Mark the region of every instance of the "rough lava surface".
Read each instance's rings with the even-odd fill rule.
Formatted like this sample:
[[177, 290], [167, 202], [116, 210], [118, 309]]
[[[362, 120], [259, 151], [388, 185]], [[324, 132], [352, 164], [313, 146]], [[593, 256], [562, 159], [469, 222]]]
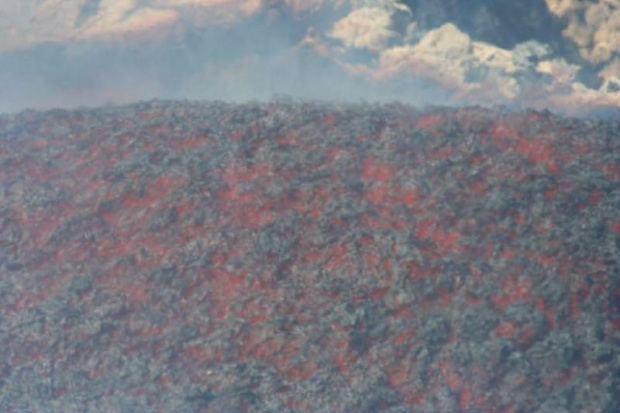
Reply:
[[89, 106], [157, 98], [222, 99], [230, 102], [269, 98], [280, 93], [308, 98], [383, 101], [397, 100], [415, 104], [483, 105], [504, 104], [520, 108], [546, 109], [574, 115], [602, 114], [608, 117], [620, 117], [620, 0], [583, 1], [575, 0], [465, 0], [47, 0], [0, 0], [0, 112], [12, 112], [27, 108], [43, 108]]
[[10, 413], [66, 412], [511, 412], [620, 412], [620, 168], [620, 122], [559, 117], [549, 112], [437, 107], [420, 110], [403, 105], [337, 104], [280, 99], [261, 104], [198, 103], [159, 101], [96, 109], [32, 111], [0, 116], [0, 411]]

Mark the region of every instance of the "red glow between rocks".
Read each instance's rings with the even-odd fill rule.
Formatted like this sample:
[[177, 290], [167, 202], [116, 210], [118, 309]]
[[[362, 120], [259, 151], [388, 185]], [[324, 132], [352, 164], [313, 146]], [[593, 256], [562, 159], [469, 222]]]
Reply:
[[389, 290], [389, 287], [384, 287], [382, 288], [378, 288], [374, 290], [370, 293], [370, 297], [372, 301], [377, 301], [383, 299], [387, 294]]
[[421, 117], [417, 119], [415, 124], [417, 128], [424, 129], [422, 130], [432, 131], [438, 127], [442, 123], [442, 119], [441, 115], [435, 114], [426, 115]]
[[328, 114], [323, 117], [323, 123], [326, 125], [330, 126], [334, 124], [335, 120], [335, 118], [333, 114]]
[[205, 136], [196, 136], [172, 143], [172, 146], [178, 149], [194, 149], [198, 148], [204, 144], [209, 141], [209, 137]]
[[516, 280], [512, 277], [507, 277], [504, 282], [503, 291], [503, 295], [493, 298], [493, 301], [499, 310], [504, 311], [511, 304], [527, 300], [530, 298], [530, 289], [532, 284], [529, 279]]
[[394, 176], [396, 174], [396, 170], [388, 164], [379, 162], [375, 160], [371, 159], [366, 159], [363, 164], [362, 177], [367, 180], [374, 180], [382, 182], [387, 182], [391, 180]]
[[504, 122], [498, 122], [490, 129], [489, 134], [493, 139], [495, 143], [501, 147], [506, 147], [509, 143], [512, 140], [519, 136], [517, 129], [510, 125]]
[[[120, 385], [106, 397], [112, 404], [125, 399], [138, 409], [205, 411], [288, 411], [379, 411], [522, 412], [539, 410], [551, 395], [588, 382], [598, 393], [572, 392], [577, 404], [598, 411], [611, 394], [612, 365], [604, 352], [620, 335], [616, 301], [619, 291], [610, 263], [620, 226], [610, 193], [620, 175], [612, 155], [615, 146], [592, 124], [530, 112], [507, 114], [476, 108], [386, 112], [379, 109], [347, 109], [271, 104], [263, 112], [227, 107], [216, 115], [188, 103], [175, 117], [184, 121], [182, 135], [167, 120], [175, 104], [152, 103], [125, 109], [133, 118], [87, 111], [78, 123], [67, 113], [39, 114], [46, 136], [34, 131], [0, 142], [0, 179], [6, 208], [0, 208], [1, 313], [6, 323], [0, 361], [0, 382], [19, 389], [20, 368], [45, 372], [50, 360], [56, 361], [55, 384], [45, 392], [59, 407], [84, 399], [106, 380]], [[518, 358], [529, 366], [527, 373], [512, 366]], [[50, 347], [60, 336], [64, 346]], [[81, 377], [80, 389], [70, 374]], [[595, 324], [602, 333], [589, 334]], [[4, 358], [12, 369], [1, 368]]]
[[136, 208], [147, 208], [153, 206], [171, 194], [173, 190], [182, 186], [185, 182], [185, 178], [181, 177], [170, 177], [164, 175], [146, 185], [145, 189], [146, 195], [144, 196], [140, 196], [136, 194], [130, 195], [124, 199], [124, 204], [129, 207]]

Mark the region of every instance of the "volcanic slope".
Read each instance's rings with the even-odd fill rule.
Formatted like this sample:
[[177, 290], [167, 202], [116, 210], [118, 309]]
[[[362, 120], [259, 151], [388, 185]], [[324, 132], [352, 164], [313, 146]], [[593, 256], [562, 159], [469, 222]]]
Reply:
[[281, 99], [265, 103], [179, 102], [156, 101], [102, 109], [30, 111], [0, 117], [0, 412], [31, 412], [607, 412], [620, 412], [620, 157], [620, 122], [560, 118], [548, 112], [471, 108], [430, 108], [421, 110], [402, 105], [338, 104]]

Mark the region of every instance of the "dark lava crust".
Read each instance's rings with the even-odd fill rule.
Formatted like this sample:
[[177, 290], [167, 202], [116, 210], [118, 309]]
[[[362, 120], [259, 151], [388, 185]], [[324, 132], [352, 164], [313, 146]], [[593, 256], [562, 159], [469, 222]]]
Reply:
[[620, 412], [620, 214], [620, 122], [567, 119], [544, 112], [511, 112], [477, 108], [416, 110], [403, 105], [343, 105], [280, 100], [262, 104], [152, 102], [93, 110], [28, 112], [0, 117], [0, 412], [468, 412]]

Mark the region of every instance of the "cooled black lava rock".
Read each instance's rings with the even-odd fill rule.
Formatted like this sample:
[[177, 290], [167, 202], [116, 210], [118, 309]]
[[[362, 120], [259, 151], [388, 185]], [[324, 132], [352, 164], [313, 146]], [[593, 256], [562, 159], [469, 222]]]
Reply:
[[217, 102], [146, 102], [128, 106], [70, 111], [28, 112], [0, 117], [0, 410], [4, 412], [298, 412], [302, 411], [373, 412], [617, 412], [620, 377], [619, 246], [620, 242], [620, 122], [566, 119], [547, 112], [436, 108], [420, 110], [401, 105], [352, 105], [288, 101], [236, 105]]

